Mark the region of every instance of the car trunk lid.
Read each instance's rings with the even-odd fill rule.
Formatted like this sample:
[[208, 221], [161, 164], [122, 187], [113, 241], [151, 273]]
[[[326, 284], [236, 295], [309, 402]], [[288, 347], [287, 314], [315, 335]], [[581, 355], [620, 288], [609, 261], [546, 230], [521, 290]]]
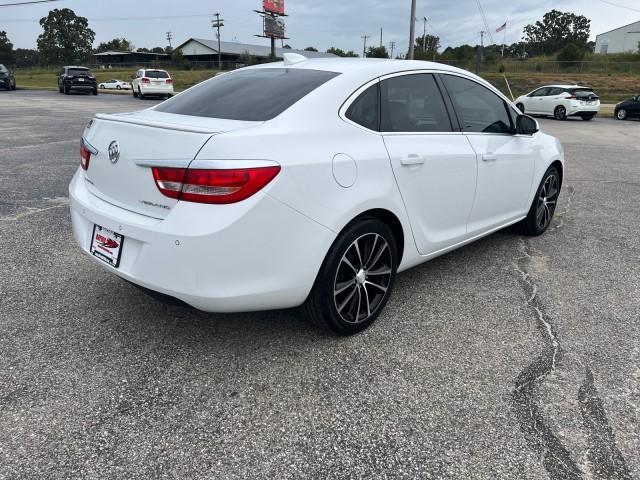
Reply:
[[91, 193], [105, 201], [130, 211], [160, 219], [165, 218], [178, 201], [165, 196], [157, 189], [150, 166], [164, 166], [186, 168], [206, 142], [216, 134], [254, 126], [258, 122], [245, 122], [183, 116], [146, 110], [141, 112], [111, 115], [98, 114], [85, 131], [83, 137], [98, 153], [92, 154], [86, 174], [87, 187]]

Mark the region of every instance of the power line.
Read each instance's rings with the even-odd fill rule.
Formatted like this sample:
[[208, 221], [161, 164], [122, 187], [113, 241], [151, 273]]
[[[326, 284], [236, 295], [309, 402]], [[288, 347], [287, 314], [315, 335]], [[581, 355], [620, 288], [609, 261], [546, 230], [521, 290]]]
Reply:
[[612, 2], [605, 0], [600, 0], [601, 2], [609, 5], [614, 6], [632, 11], [639, 12], [640, 12], [640, 9], [635, 9], [637, 8], [630, 7]]
[[493, 45], [494, 41], [491, 32], [491, 30], [488, 25], [484, 11], [481, 3], [480, 0], [476, 0], [476, 3], [480, 12], [486, 31]]
[[54, 2], [57, 1], [61, 1], [59, 0], [33, 0], [31, 1], [27, 1], [19, 2], [4, 4], [0, 4], [0, 7], [18, 6], [25, 5], [37, 4]]

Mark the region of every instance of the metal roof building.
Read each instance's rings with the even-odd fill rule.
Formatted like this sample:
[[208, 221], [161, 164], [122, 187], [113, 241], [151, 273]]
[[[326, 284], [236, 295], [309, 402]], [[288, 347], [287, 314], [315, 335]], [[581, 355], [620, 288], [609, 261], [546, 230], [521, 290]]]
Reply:
[[[247, 53], [259, 61], [268, 59], [270, 55], [271, 51], [269, 46], [256, 45], [231, 42], [220, 42], [220, 51], [223, 62], [239, 62], [242, 55]], [[185, 58], [194, 61], [216, 61], [218, 53], [218, 42], [214, 40], [191, 38], [175, 48], [181, 50]], [[297, 53], [302, 54], [308, 58], [319, 58], [336, 57], [332, 54], [292, 49], [276, 48], [276, 57], [281, 58], [284, 53]]]
[[638, 21], [598, 35], [597, 34], [596, 40], [595, 53], [601, 54], [616, 53], [623, 53], [636, 52], [640, 51], [640, 21]]

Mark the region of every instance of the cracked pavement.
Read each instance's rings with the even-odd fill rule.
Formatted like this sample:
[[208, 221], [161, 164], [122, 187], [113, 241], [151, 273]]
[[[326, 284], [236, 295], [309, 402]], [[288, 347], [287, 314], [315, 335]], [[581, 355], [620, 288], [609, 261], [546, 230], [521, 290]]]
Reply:
[[590, 122], [540, 120], [543, 129], [563, 140], [568, 166], [556, 218], [546, 235], [526, 239], [508, 229], [399, 275], [388, 307], [370, 331], [347, 339], [328, 336], [303, 321], [296, 310], [230, 315], [207, 314], [176, 305], [163, 304], [94, 265], [73, 243], [66, 197], [68, 183], [78, 164], [78, 138], [93, 113], [132, 110], [155, 103], [119, 96], [64, 96], [49, 92], [0, 92], [0, 118], [4, 126], [0, 149], [0, 478], [363, 478], [640, 479], [640, 226], [640, 121], [621, 122], [597, 118]]

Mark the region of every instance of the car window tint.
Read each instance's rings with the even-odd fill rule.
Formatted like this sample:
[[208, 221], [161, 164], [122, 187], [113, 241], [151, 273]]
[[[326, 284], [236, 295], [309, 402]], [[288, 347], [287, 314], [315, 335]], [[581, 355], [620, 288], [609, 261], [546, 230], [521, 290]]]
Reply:
[[157, 71], [147, 70], [146, 72], [146, 76], [147, 78], [151, 78], [164, 79], [169, 78], [169, 74], [165, 71]]
[[591, 89], [586, 89], [582, 88], [584, 89], [575, 89], [571, 90], [571, 93], [578, 98], [582, 97], [586, 97], [597, 96]]
[[444, 82], [458, 114], [464, 132], [501, 133], [513, 133], [513, 127], [511, 119], [507, 112], [506, 104], [501, 98], [487, 88], [473, 81], [461, 77], [450, 75], [443, 75]]
[[75, 68], [71, 68], [73, 69], [68, 69], [68, 75], [76, 76], [77, 75], [91, 75], [91, 72], [87, 69]]
[[534, 91], [531, 95], [532, 97], [547, 96], [549, 89], [548, 87], [544, 87]]
[[379, 116], [379, 93], [378, 84], [377, 84], [370, 87], [366, 90], [351, 104], [346, 113], [347, 118], [360, 125], [372, 130], [378, 130]]
[[381, 131], [386, 132], [449, 132], [453, 130], [442, 96], [433, 76], [429, 74], [414, 74], [394, 77], [381, 82]]
[[255, 121], [266, 121], [274, 118], [314, 90], [339, 74], [334, 72], [296, 68], [258, 68], [241, 70], [219, 76], [185, 91], [179, 95], [154, 108], [159, 111], [178, 114], [234, 120]]
[[548, 96], [556, 96], [562, 94], [565, 90], [562, 88], [561, 88], [556, 87], [549, 90]]

